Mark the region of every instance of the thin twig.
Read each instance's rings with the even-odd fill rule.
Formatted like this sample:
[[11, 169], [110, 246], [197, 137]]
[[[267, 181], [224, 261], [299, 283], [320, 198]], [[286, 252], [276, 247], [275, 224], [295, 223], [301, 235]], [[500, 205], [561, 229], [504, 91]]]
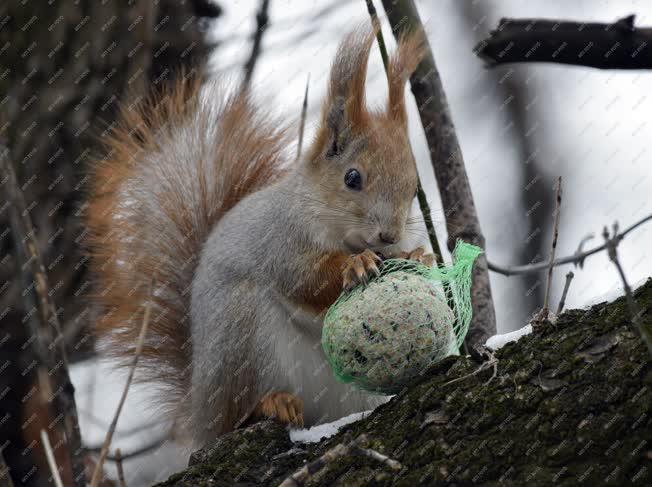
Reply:
[[60, 475], [48, 436], [45, 430], [41, 429], [40, 434], [42, 445], [46, 455], [47, 461], [51, 471], [54, 483], [56, 487], [63, 487], [63, 483]]
[[329, 464], [342, 457], [350, 455], [353, 456], [365, 456], [386, 465], [393, 470], [398, 471], [403, 468], [399, 462], [388, 457], [374, 450], [361, 447], [369, 441], [366, 435], [362, 434], [356, 440], [345, 443], [339, 443], [334, 447], [325, 452], [322, 456], [310, 463], [305, 465], [287, 478], [278, 487], [293, 487], [302, 486], [324, 468]]
[[388, 68], [388, 56], [386, 46], [382, 32], [380, 22], [374, 5], [372, 0], [365, 0], [367, 6], [368, 12], [371, 18], [372, 24], [377, 33], [376, 35], [379, 48], [385, 71], [387, 72]]
[[34, 343], [35, 354], [40, 361], [37, 371], [41, 399], [47, 409], [51, 409], [50, 400], [54, 407], [54, 417], [61, 417], [63, 421], [56, 421], [65, 439], [75, 486], [82, 487], [86, 484], [84, 464], [81, 455], [81, 438], [73, 386], [70, 380], [68, 369], [68, 363], [64, 340], [55, 306], [51, 299], [47, 275], [38, 247], [35, 230], [12, 164], [9, 158], [9, 150], [0, 143], [0, 167], [7, 177], [5, 191], [13, 208], [10, 214], [13, 235], [16, 243], [18, 253], [28, 259], [24, 267], [30, 266], [37, 298], [38, 320], [27, 320], [32, 329], [29, 331], [38, 338]]
[[301, 155], [303, 142], [305, 128], [305, 124], [307, 116], [308, 98], [309, 86], [310, 78], [310, 74], [308, 74], [302, 107], [301, 114], [299, 130], [298, 144], [297, 148], [296, 161], [298, 161]]
[[395, 471], [400, 471], [402, 467], [401, 463], [375, 450], [367, 448], [363, 448], [357, 447], [356, 451], [358, 455], [367, 457], [372, 459], [387, 466], [391, 469]]
[[473, 376], [477, 375], [487, 369], [491, 368], [493, 369], [492, 376], [482, 385], [487, 385], [496, 377], [497, 373], [497, 366], [499, 359], [495, 355], [493, 351], [488, 349], [484, 349], [483, 351], [489, 358], [484, 362], [472, 372], [463, 376], [453, 379], [443, 384], [442, 387], [462, 381]]
[[[121, 459], [125, 460], [143, 455], [148, 453], [151, 451], [160, 447], [168, 441], [169, 441], [172, 435], [172, 430], [160, 437], [140, 447], [125, 453], [121, 451]], [[84, 451], [91, 453], [100, 453], [102, 450], [102, 446], [93, 446], [91, 447], [86, 447]], [[105, 461], [110, 461], [117, 462], [117, 457], [107, 454]]]
[[126, 485], [123, 467], [122, 460], [121, 451], [118, 447], [115, 451], [116, 465], [118, 477], [118, 479], [120, 487], [126, 487]]
[[613, 223], [613, 238], [609, 233], [606, 225], [603, 230], [603, 235], [608, 252], [609, 259], [613, 262], [617, 269], [625, 291], [626, 299], [632, 321], [637, 328], [642, 339], [647, 346], [650, 355], [652, 355], [652, 331], [649, 325], [645, 325], [641, 320], [641, 313], [635, 300], [634, 300], [632, 291], [627, 280], [623, 269], [619, 261], [617, 253], [617, 247], [620, 241], [618, 238], [618, 222]]
[[102, 449], [91, 480], [91, 487], [97, 487], [101, 479], [103, 466], [105, 460], [108, 452], [111, 441], [117, 425], [118, 420], [129, 390], [139, 358], [142, 352], [143, 346], [149, 323], [153, 290], [154, 286], [154, 278], [151, 284], [148, 302], [147, 302], [144, 313], [143, 320], [135, 352], [124, 389], [112, 421], [106, 435]]
[[574, 275], [573, 271], [569, 271], [566, 275], [566, 279], [561, 298], [559, 302], [556, 314], [559, 315], [561, 314], [563, 310], [570, 285]]
[[2, 448], [0, 448], [0, 486], [5, 487], [14, 487], [13, 481], [11, 476], [10, 469], [6, 463], [2, 452]]
[[261, 0], [260, 8], [256, 15], [257, 27], [253, 37], [252, 51], [248, 60], [245, 66], [244, 86], [246, 89], [249, 85], [253, 76], [254, 69], [260, 54], [260, 49], [263, 35], [268, 26], [269, 22], [268, 10], [269, 6], [269, 0]]
[[550, 262], [548, 269], [546, 287], [544, 298], [542, 319], [547, 319], [549, 308], [549, 300], [554, 263], [558, 237], [558, 230], [560, 218], [560, 214], [562, 193], [562, 178], [560, 175], [557, 182], [556, 205], [554, 217], [553, 236], [551, 247]]
[[[534, 273], [549, 267], [551, 261], [546, 261], [530, 265], [516, 266], [511, 267], [499, 266], [490, 262], [488, 264], [491, 271], [507, 276]], [[578, 264], [588, 257], [606, 249], [608, 244], [603, 244], [592, 249], [554, 260], [552, 265], [555, 267], [566, 264]], [[652, 220], [652, 214], [643, 218], [626, 229], [617, 235], [618, 241], [622, 240], [627, 234], [648, 221]]]

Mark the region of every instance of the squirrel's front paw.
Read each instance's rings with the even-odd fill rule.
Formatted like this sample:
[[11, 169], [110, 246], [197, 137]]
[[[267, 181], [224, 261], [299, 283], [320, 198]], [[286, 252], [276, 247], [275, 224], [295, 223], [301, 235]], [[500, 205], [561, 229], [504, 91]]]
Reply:
[[343, 281], [343, 288], [348, 290], [361, 283], [368, 283], [369, 274], [379, 275], [379, 270], [377, 264], [382, 262], [381, 258], [371, 250], [367, 249], [359, 254], [351, 255], [347, 260], [342, 271]]
[[284, 392], [273, 392], [265, 395], [258, 404], [254, 412], [254, 417], [263, 417], [272, 418], [284, 424], [289, 424], [302, 427], [304, 423], [303, 412], [303, 401], [298, 397], [292, 394]]
[[401, 252], [398, 256], [398, 258], [416, 261], [426, 266], [430, 266], [434, 263], [435, 259], [433, 254], [425, 254], [425, 250], [423, 246], [421, 246], [409, 252]]

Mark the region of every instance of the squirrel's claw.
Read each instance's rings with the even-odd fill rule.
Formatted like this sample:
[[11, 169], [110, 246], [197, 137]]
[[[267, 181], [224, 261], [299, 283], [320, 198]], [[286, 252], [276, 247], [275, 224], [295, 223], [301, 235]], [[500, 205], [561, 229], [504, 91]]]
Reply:
[[401, 252], [398, 257], [402, 259], [413, 260], [427, 266], [432, 266], [435, 260], [434, 254], [425, 254], [425, 250], [423, 246], [420, 246], [410, 252]]
[[343, 288], [346, 290], [350, 289], [361, 283], [367, 285], [371, 273], [378, 275], [380, 274], [377, 264], [382, 262], [381, 258], [371, 250], [367, 249], [361, 253], [350, 256], [347, 261], [342, 272], [343, 280]]
[[266, 394], [260, 401], [253, 412], [254, 417], [261, 418], [261, 417], [272, 418], [283, 424], [289, 424], [300, 427], [304, 426], [303, 407], [303, 401], [298, 397], [292, 394], [284, 392], [274, 392]]

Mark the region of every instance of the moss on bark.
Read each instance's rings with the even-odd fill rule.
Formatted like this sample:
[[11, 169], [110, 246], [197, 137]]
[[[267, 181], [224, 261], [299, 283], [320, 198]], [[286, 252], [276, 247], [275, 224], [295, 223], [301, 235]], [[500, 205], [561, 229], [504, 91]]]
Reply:
[[[208, 448], [193, 455], [190, 468], [172, 477], [162, 485], [277, 485], [295, 470], [343, 440], [344, 435], [368, 434], [371, 447], [401, 462], [403, 468], [398, 474], [367, 458], [352, 457], [333, 462], [316, 475], [307, 485], [497, 485], [503, 483], [522, 485], [597, 485], [649, 485], [652, 477], [652, 418], [652, 375], [648, 353], [630, 320], [624, 297], [610, 303], [601, 303], [587, 310], [573, 310], [562, 314], [554, 328], [510, 343], [497, 352], [497, 374], [491, 381], [492, 368], [450, 384], [446, 383], [474, 372], [479, 365], [467, 357], [449, 357], [429, 370], [426, 374], [368, 417], [343, 429], [338, 435], [312, 445], [292, 444], [285, 429], [269, 421], [223, 436]], [[652, 326], [652, 279], [635, 292], [645, 326]]]

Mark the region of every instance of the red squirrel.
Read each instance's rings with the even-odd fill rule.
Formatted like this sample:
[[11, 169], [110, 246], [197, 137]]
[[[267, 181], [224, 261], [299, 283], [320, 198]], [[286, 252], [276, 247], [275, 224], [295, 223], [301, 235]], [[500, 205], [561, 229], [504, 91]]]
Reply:
[[433, 258], [420, 248], [408, 253], [399, 251], [417, 184], [417, 171], [408, 136], [404, 89], [421, 56], [422, 34], [404, 35], [387, 66], [389, 101], [383, 109], [369, 110], [364, 102], [367, 64], [375, 33], [371, 28], [357, 28], [342, 40], [332, 65], [328, 88], [315, 138], [297, 162], [286, 152], [292, 141], [287, 126], [253, 101], [248, 89], [229, 92], [217, 81], [202, 86], [182, 81], [169, 93], [139, 109], [126, 109], [121, 128], [115, 129], [109, 144], [109, 156], [96, 165], [87, 216], [91, 239], [91, 260], [103, 313], [96, 326], [106, 352], [128, 361], [133, 355], [145, 308], [151, 306], [149, 329], [139, 364], [140, 376], [163, 387], [159, 399], [198, 446], [251, 420], [268, 416], [292, 425], [311, 425], [374, 407], [384, 400], [335, 381], [319, 343], [324, 313], [344, 289], [362, 282], [378, 270], [379, 256], [401, 256], [431, 263]]

